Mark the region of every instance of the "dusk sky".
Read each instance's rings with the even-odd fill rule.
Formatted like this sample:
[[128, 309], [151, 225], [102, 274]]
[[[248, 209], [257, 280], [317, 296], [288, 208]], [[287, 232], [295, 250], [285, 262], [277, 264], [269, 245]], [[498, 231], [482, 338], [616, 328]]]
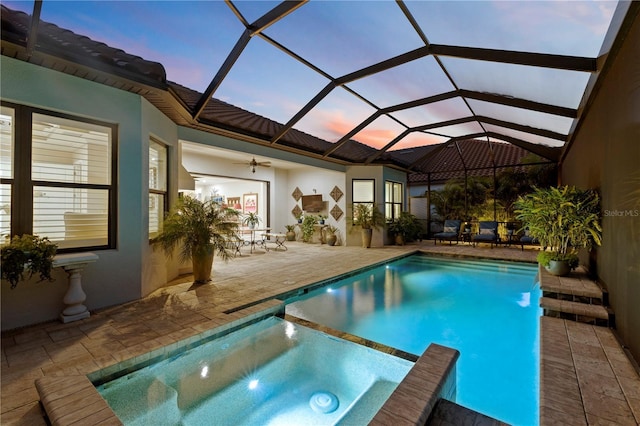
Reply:
[[[223, 1], [43, 1], [41, 19], [164, 65], [168, 79], [198, 91], [203, 92], [244, 30], [244, 26]], [[613, 1], [472, 1], [405, 1], [430, 43], [591, 57], [597, 57], [617, 3]], [[267, 29], [264, 33], [333, 77], [338, 77], [422, 46], [423, 42], [394, 1], [322, 1], [312, 0]], [[329, 82], [327, 78], [290, 57], [263, 39], [255, 36], [213, 97], [280, 122], [285, 123]], [[586, 73], [441, 57], [441, 61], [460, 88], [496, 93], [574, 108], [578, 106], [589, 77]], [[435, 59], [429, 56], [352, 83], [348, 86], [378, 107], [385, 107], [455, 89]], [[342, 88], [337, 88], [297, 124], [296, 128], [329, 141], [337, 141], [376, 110]], [[568, 134], [572, 120], [474, 101], [471, 106], [478, 115], [493, 117]], [[393, 117], [410, 127], [470, 116], [469, 107], [459, 98], [398, 112]], [[404, 130], [404, 126], [387, 117], [382, 117], [353, 138], [376, 147], [383, 146]], [[419, 144], [443, 142], [451, 137], [481, 131], [477, 122], [432, 131], [440, 136], [415, 133], [393, 149]], [[234, 2], [247, 21], [251, 23], [279, 3], [271, 1], [239, 1]], [[7, 7], [31, 13], [34, 1], [3, 1]], [[537, 143], [558, 145], [558, 141], [523, 135], [509, 129], [508, 134]]]

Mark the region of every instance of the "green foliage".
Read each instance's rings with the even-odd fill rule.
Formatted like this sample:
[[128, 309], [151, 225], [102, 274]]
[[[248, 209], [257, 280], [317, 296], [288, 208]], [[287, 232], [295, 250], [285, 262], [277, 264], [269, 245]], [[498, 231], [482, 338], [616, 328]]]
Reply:
[[290, 224], [291, 225], [287, 224], [289, 225], [285, 225], [285, 229], [289, 232], [295, 232], [295, 229], [296, 225]]
[[16, 287], [19, 281], [23, 280], [26, 272], [29, 279], [35, 274], [39, 274], [39, 281], [53, 281], [51, 275], [51, 271], [53, 267], [53, 259], [57, 250], [57, 245], [50, 242], [48, 238], [25, 234], [19, 237], [15, 236], [10, 239], [6, 237], [8, 241], [0, 248], [1, 258], [1, 277], [10, 283], [12, 289]]
[[567, 263], [570, 269], [576, 268], [579, 264], [579, 260], [578, 256], [574, 253], [568, 254], [563, 255], [556, 252], [544, 251], [540, 251], [537, 256], [537, 260], [543, 267], [548, 267], [551, 261], [563, 261]]
[[[493, 188], [493, 178], [487, 177], [467, 177], [467, 206], [465, 210], [465, 192], [464, 179], [456, 179], [448, 181], [442, 191], [433, 191], [431, 202], [441, 219], [484, 220], [510, 221], [514, 219], [514, 204], [520, 195], [530, 192], [536, 187], [547, 187], [554, 184], [556, 177], [556, 164], [535, 164], [527, 167], [524, 171], [511, 168], [502, 169], [496, 176], [496, 184]], [[544, 162], [541, 158], [533, 154], [522, 158], [522, 164]]]
[[338, 228], [332, 225], [328, 225], [326, 228], [326, 230], [329, 234], [336, 235], [337, 235], [338, 231]]
[[413, 241], [419, 238], [423, 230], [422, 226], [416, 216], [408, 212], [401, 212], [400, 216], [388, 224], [388, 230], [393, 234], [402, 236], [405, 241]]
[[535, 188], [534, 192], [520, 197], [515, 203], [517, 218], [522, 221], [523, 227], [528, 228], [531, 236], [538, 239], [542, 247], [546, 247], [563, 260], [568, 257], [575, 256], [579, 248], [585, 248], [589, 249], [594, 245], [601, 245], [601, 234], [599, 196], [594, 190], [581, 190], [572, 186], [563, 187]]
[[177, 202], [175, 206], [164, 221], [162, 232], [152, 241], [163, 249], [165, 253], [171, 256], [175, 248], [180, 245], [179, 257], [182, 262], [190, 261], [194, 257], [202, 257], [212, 250], [217, 253], [225, 260], [229, 259], [231, 254], [227, 250], [227, 241], [231, 238], [239, 238], [237, 234], [238, 226], [236, 220], [238, 212], [233, 209], [224, 207], [219, 203], [209, 200], [204, 202], [186, 195]]
[[385, 225], [386, 221], [384, 216], [372, 203], [354, 203], [353, 208], [353, 225], [361, 227], [363, 229], [378, 229]]
[[316, 216], [310, 215], [305, 215], [303, 221], [301, 225], [302, 234], [302, 238], [303, 242], [310, 242], [312, 238], [315, 231], [314, 225], [316, 224], [318, 220]]
[[255, 213], [251, 212], [246, 214], [245, 214], [242, 221], [243, 224], [253, 228], [259, 224], [261, 220], [259, 216]]

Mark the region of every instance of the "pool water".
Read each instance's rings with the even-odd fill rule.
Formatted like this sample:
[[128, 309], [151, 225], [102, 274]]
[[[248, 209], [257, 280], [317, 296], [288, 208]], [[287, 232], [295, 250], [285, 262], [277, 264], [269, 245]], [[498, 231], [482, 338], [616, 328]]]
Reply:
[[415, 255], [352, 276], [313, 291], [296, 299], [285, 308], [288, 314], [321, 324], [418, 355], [432, 342], [451, 347], [461, 352], [457, 365], [457, 403], [513, 425], [538, 425], [539, 385], [539, 319], [541, 311], [538, 305], [540, 290], [536, 282], [537, 268], [533, 265], [510, 262], [459, 260]]
[[386, 354], [309, 329], [275, 317], [271, 317], [209, 342], [96, 387], [125, 425], [339, 425], [367, 424], [384, 403], [413, 366], [412, 362]]

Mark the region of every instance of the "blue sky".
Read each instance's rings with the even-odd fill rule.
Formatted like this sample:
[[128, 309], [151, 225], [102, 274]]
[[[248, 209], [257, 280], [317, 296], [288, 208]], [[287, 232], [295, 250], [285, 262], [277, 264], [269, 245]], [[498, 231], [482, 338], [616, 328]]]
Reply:
[[[168, 79], [203, 92], [245, 28], [223, 1], [58, 1], [44, 0], [41, 19], [164, 65]], [[592, 57], [597, 56], [616, 5], [615, 1], [406, 1], [407, 6], [431, 43]], [[337, 77], [424, 45], [394, 1], [318, 1], [312, 0], [266, 30], [266, 34], [332, 76]], [[214, 97], [283, 123], [287, 121], [330, 81], [326, 78], [294, 60], [263, 39], [254, 36]], [[589, 74], [526, 67], [442, 57], [442, 62], [457, 83], [471, 90], [487, 91], [576, 108]], [[427, 57], [352, 83], [351, 87], [379, 108], [454, 89], [452, 85], [433, 58]], [[330, 141], [336, 141], [375, 110], [343, 89], [336, 89], [295, 127]], [[395, 118], [410, 126], [468, 116], [468, 107], [455, 101], [445, 102], [400, 113]], [[390, 119], [379, 119], [355, 138], [376, 147], [384, 145], [405, 128]], [[249, 23], [279, 3], [271, 1], [237, 1], [236, 5]], [[471, 124], [455, 129], [441, 129], [443, 137], [416, 134], [398, 146], [441, 142], [454, 134], [473, 130]], [[31, 11], [33, 1], [3, 1], [9, 8]], [[536, 117], [534, 123], [568, 130], [569, 124]], [[488, 113], [499, 113], [481, 104]]]

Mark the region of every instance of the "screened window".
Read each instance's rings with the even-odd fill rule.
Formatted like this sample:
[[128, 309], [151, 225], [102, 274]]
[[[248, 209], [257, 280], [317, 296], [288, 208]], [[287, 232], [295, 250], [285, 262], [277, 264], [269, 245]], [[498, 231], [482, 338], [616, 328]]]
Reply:
[[114, 247], [114, 240], [110, 231], [114, 229], [114, 218], [115, 186], [113, 182], [114, 164], [115, 126], [41, 111], [21, 106], [5, 107], [1, 110], [3, 123], [9, 119], [10, 126], [2, 128], [2, 180], [0, 190], [1, 219], [2, 233], [16, 235], [27, 233], [47, 237], [62, 249]]
[[352, 197], [354, 210], [355, 212], [357, 204], [365, 204], [373, 206], [375, 201], [375, 180], [357, 180], [353, 179], [352, 182]]
[[167, 147], [152, 139], [149, 141], [149, 238], [153, 238], [157, 236], [161, 229], [163, 216], [163, 212], [166, 210], [167, 194]]
[[400, 213], [402, 212], [403, 204], [403, 184], [398, 182], [386, 181], [385, 184], [385, 216], [387, 221], [392, 221], [400, 217]]

